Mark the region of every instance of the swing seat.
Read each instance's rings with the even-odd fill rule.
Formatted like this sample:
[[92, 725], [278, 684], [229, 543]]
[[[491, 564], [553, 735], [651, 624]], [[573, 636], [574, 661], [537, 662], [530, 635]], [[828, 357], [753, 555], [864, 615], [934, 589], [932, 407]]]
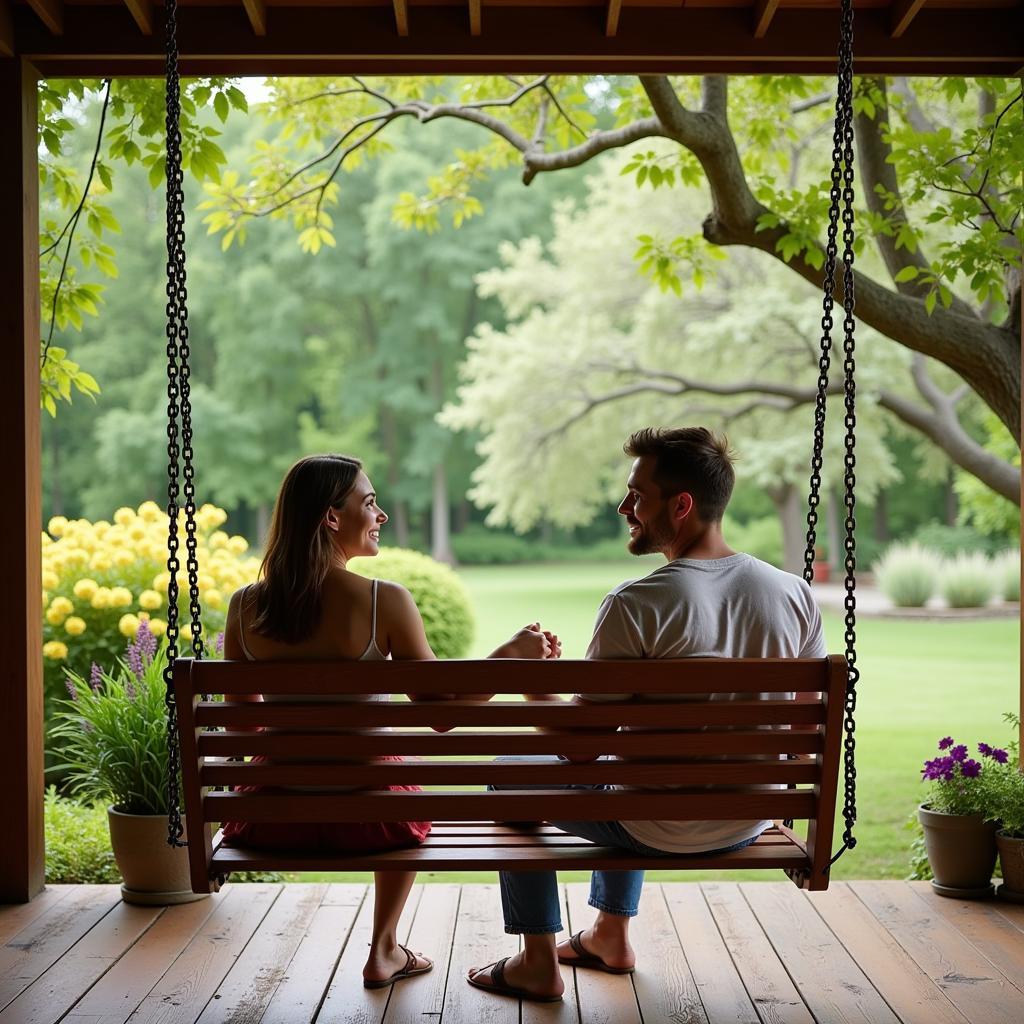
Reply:
[[[178, 659], [173, 667], [193, 891], [215, 892], [231, 871], [633, 869], [782, 869], [799, 887], [827, 889], [848, 671], [844, 656], [807, 660], [704, 659], [623, 661], [235, 662]], [[777, 823], [746, 848], [726, 853], [648, 857], [591, 844], [545, 824], [509, 825], [501, 822], [771, 819]], [[226, 821], [286, 823], [434, 820], [434, 830], [421, 846], [371, 855], [226, 847], [212, 824]], [[548, 693], [645, 693], [645, 699], [579, 704], [502, 700], [501, 695]], [[493, 757], [514, 754], [559, 754], [576, 759], [613, 755], [624, 760], [494, 762]], [[418, 701], [340, 703], [331, 695], [416, 694]], [[629, 790], [559, 790], [567, 783], [628, 784]], [[254, 694], [280, 695], [274, 702], [237, 701], [236, 696]], [[500, 695], [488, 703], [459, 697], [483, 690]], [[421, 792], [387, 792], [391, 784], [430, 787]], [[286, 787], [360, 787], [334, 793]], [[802, 838], [782, 820], [807, 821]], [[792, 700], [760, 699], [770, 693], [794, 693]], [[234, 792], [234, 787], [267, 786], [266, 792]], [[372, 762], [393, 754], [417, 760]], [[531, 788], [486, 791], [486, 784]], [[365, 759], [370, 763], [338, 763], [338, 758]], [[573, 726], [605, 731], [557, 731]], [[456, 697], [432, 703], [429, 695]]]

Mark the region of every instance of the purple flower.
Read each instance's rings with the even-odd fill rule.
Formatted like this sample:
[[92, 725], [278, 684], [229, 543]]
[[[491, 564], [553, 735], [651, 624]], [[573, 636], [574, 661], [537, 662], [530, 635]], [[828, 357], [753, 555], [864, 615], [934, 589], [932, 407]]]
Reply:
[[961, 744], [954, 747], [950, 752], [950, 756], [952, 760], [960, 763], [964, 762], [967, 757], [968, 751], [966, 745]]
[[964, 777], [973, 778], [980, 775], [982, 768], [980, 763], [972, 759], [967, 759], [962, 765], [961, 769]]
[[922, 773], [924, 781], [937, 781], [941, 779], [948, 781], [952, 779], [954, 762], [951, 757], [946, 756], [926, 761]]
[[131, 680], [127, 680], [125, 684], [125, 693], [129, 700], [134, 701], [136, 694], [135, 688]]
[[938, 746], [938, 750], [945, 750], [954, 745], [954, 741], [952, 737], [947, 736], [939, 741]]
[[137, 679], [141, 679], [145, 668], [142, 651], [136, 643], [130, 643], [127, 645], [126, 658], [128, 666], [133, 676]]
[[224, 647], [224, 632], [220, 631], [217, 635], [215, 641], [215, 649], [217, 654], [223, 655]]
[[1008, 760], [1008, 754], [1006, 750], [998, 748], [994, 748], [991, 752], [992, 759], [1001, 764], [1006, 764]]
[[157, 637], [152, 633], [147, 619], [141, 619], [136, 635], [135, 643], [141, 653], [144, 657], [147, 664], [152, 660], [155, 655], [157, 647]]
[[101, 667], [96, 663], [92, 661], [90, 671], [90, 685], [93, 690], [98, 691], [102, 689], [103, 681], [103, 673]]
[[65, 680], [65, 685], [70, 698], [73, 702], [78, 700], [78, 694], [74, 682], [69, 678]]
[[82, 728], [84, 732], [89, 733], [94, 731], [94, 725], [89, 721], [83, 719], [82, 724]]
[[982, 742], [978, 742], [978, 752], [985, 756], [992, 756], [993, 748], [989, 744]]

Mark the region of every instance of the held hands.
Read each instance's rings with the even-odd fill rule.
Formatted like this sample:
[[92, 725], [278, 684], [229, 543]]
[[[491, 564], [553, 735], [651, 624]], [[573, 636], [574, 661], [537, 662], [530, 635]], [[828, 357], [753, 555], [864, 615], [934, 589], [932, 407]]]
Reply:
[[504, 657], [548, 660], [560, 658], [562, 649], [560, 641], [557, 635], [547, 630], [542, 630], [539, 623], [535, 622], [520, 629], [505, 646]]

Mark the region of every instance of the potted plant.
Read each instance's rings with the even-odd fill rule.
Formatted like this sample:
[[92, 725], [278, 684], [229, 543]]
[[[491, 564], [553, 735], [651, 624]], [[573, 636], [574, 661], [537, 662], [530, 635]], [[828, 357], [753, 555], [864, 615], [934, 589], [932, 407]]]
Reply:
[[[999, 824], [996, 839], [1003, 881], [997, 894], [1003, 899], [1024, 903], [1024, 775], [1020, 763], [1018, 739], [1008, 744], [1008, 751], [993, 748], [990, 755], [998, 762], [994, 769], [986, 773], [985, 788], [987, 810], [985, 817]], [[1011, 713], [1004, 716], [1016, 729], [1019, 737], [1020, 717]]]
[[122, 895], [126, 902], [156, 905], [183, 903], [202, 898], [191, 891], [186, 849], [167, 844], [167, 756], [164, 670], [167, 652], [142, 619], [135, 640], [128, 643], [126, 657], [108, 672], [93, 663], [89, 679], [68, 670], [67, 687], [70, 699], [62, 701], [52, 733], [61, 738], [64, 762], [56, 768], [65, 771], [72, 792], [107, 804], [112, 849], [123, 880]]
[[999, 767], [993, 748], [985, 744], [979, 744], [980, 761], [969, 756], [968, 747], [947, 736], [938, 742], [939, 756], [926, 761], [922, 770], [923, 780], [932, 783], [929, 799], [918, 808], [918, 816], [924, 830], [927, 855], [934, 876], [932, 885], [940, 895], [966, 899], [988, 897], [994, 892], [991, 879], [996, 857], [996, 823], [985, 819], [985, 784], [993, 767]]

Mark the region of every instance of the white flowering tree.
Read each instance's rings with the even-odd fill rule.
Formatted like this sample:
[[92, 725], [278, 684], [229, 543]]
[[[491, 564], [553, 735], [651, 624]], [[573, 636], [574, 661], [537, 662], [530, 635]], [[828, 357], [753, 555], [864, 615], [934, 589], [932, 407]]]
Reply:
[[[500, 299], [510, 324], [504, 331], [485, 325], [471, 339], [458, 400], [441, 414], [447, 426], [482, 432], [472, 499], [491, 510], [490, 521], [524, 530], [545, 519], [566, 527], [584, 524], [623, 489], [622, 443], [631, 431], [649, 424], [701, 423], [727, 431], [739, 453], [738, 473], [769, 493], [781, 517], [786, 566], [795, 569], [802, 559], [807, 473], [817, 366], [820, 301], [814, 289], [794, 279], [761, 254], [742, 253], [716, 266], [699, 291], [690, 281], [679, 296], [639, 273], [634, 258], [636, 224], [659, 224], [664, 231], [677, 230], [701, 203], [699, 194], [681, 203], [678, 193], [621, 188], [620, 173], [628, 154], [594, 174], [586, 203], [559, 209], [554, 239], [546, 249], [533, 237], [501, 248], [502, 266], [477, 277], [480, 292]], [[866, 327], [860, 334], [858, 495], [864, 500], [899, 477], [883, 439], [912, 384], [907, 369], [911, 354]], [[842, 405], [837, 397], [826, 449], [826, 485], [842, 480]]]

